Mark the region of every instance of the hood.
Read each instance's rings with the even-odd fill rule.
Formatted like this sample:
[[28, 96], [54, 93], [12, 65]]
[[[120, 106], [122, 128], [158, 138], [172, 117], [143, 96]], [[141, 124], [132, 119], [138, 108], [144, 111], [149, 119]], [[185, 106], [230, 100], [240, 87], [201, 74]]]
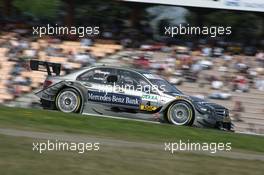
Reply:
[[200, 98], [193, 96], [189, 96], [190, 99], [194, 102], [207, 103], [209, 103], [207, 101], [201, 98]]
[[194, 104], [198, 104], [196, 103], [201, 104], [202, 104], [202, 105], [210, 107], [216, 109], [221, 109], [226, 108], [224, 106], [214, 103], [206, 101], [206, 100], [196, 97], [193, 96], [189, 96], [189, 97], [193, 102]]

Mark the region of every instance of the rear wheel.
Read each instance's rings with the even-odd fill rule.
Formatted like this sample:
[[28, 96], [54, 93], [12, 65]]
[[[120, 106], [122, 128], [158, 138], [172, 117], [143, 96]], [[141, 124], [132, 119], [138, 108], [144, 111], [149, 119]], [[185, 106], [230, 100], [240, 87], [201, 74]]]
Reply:
[[79, 112], [81, 105], [81, 98], [79, 94], [75, 89], [71, 88], [68, 88], [64, 89], [57, 95], [56, 100], [56, 105], [57, 109], [63, 112], [68, 113], [75, 112], [73, 113]]
[[172, 124], [181, 126], [186, 125], [191, 125], [193, 122], [193, 111], [192, 106], [187, 102], [183, 101], [179, 101], [174, 103], [168, 108], [167, 115], [167, 117], [168, 121]]

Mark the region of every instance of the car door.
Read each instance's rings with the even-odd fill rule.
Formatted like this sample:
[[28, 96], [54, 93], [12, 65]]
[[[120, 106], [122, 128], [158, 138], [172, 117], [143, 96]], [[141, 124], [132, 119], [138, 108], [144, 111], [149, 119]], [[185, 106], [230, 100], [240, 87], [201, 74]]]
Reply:
[[92, 103], [103, 104], [101, 105], [109, 106], [111, 105], [112, 97], [112, 93], [113, 85], [108, 83], [107, 81], [107, 77], [111, 74], [113, 73], [114, 69], [108, 68], [94, 68], [92, 69], [91, 69], [79, 76], [77, 79], [87, 90], [87, 102]]
[[153, 94], [151, 84], [140, 74], [134, 71], [119, 69], [117, 70], [118, 80], [113, 89], [113, 95], [112, 100], [113, 98], [113, 106], [116, 106], [123, 107], [128, 109], [132, 109], [143, 112], [151, 112], [156, 110], [158, 106], [159, 97], [157, 94]]

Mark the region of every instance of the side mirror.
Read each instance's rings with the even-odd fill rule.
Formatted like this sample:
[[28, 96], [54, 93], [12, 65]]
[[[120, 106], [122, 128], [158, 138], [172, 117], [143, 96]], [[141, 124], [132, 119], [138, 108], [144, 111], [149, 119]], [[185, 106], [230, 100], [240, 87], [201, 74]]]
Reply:
[[107, 78], [107, 82], [109, 83], [113, 83], [117, 82], [118, 78], [116, 75], [109, 75]]
[[148, 85], [144, 87], [143, 90], [145, 93], [151, 93], [151, 90], [150, 85], [149, 87]]

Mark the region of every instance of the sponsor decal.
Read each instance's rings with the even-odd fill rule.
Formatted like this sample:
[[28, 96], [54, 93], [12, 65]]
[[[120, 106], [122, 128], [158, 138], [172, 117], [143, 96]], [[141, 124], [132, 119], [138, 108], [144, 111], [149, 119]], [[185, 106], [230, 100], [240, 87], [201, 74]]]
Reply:
[[178, 100], [187, 99], [185, 97], [181, 96], [176, 96], [175, 98]]
[[143, 95], [142, 98], [144, 100], [157, 100], [158, 98], [158, 96], [157, 95], [153, 95], [147, 94], [149, 95]]
[[190, 103], [193, 103], [190, 101], [192, 101], [189, 97], [183, 96], [175, 96], [176, 101], [177, 100], [181, 100], [186, 101]]
[[259, 9], [263, 11], [264, 9], [264, 3], [262, 2], [244, 2], [244, 5], [246, 8]]
[[93, 91], [91, 92], [92, 91], [88, 92], [88, 101], [90, 101], [106, 103], [118, 104], [132, 106], [139, 106], [139, 105], [141, 102], [141, 98], [138, 96], [120, 95], [122, 94], [109, 93], [97, 92]]
[[140, 105], [140, 110], [149, 111], [154, 111], [158, 108], [155, 106], [141, 105]]
[[158, 0], [123, 0], [126, 1], [131, 1], [144, 2], [158, 4], [178, 5], [183, 6], [199, 7], [219, 9], [229, 9], [247, 11], [251, 11], [264, 12], [264, 7], [263, 0], [162, 0], [164, 1]]
[[148, 79], [162, 79], [159, 75], [153, 74], [149, 74], [151, 73], [147, 74], [142, 74]]
[[227, 6], [233, 6], [237, 7], [240, 6], [240, 0], [226, 0], [225, 3]]
[[111, 98], [112, 95], [109, 93], [92, 92], [88, 92], [88, 100], [91, 101], [105, 102], [109, 102], [109, 104], [112, 100], [112, 96]]

